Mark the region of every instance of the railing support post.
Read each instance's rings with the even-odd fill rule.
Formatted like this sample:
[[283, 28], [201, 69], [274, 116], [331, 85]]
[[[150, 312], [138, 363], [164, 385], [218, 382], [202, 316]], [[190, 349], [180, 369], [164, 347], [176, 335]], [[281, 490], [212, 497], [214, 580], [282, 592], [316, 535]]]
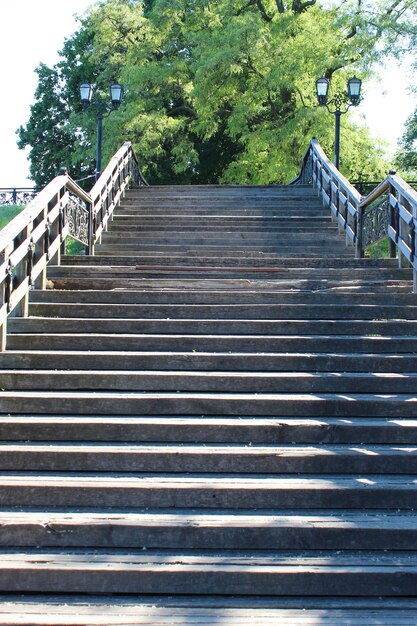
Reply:
[[363, 241], [363, 210], [360, 204], [357, 208], [356, 234], [355, 253], [355, 258], [359, 259], [364, 258]]

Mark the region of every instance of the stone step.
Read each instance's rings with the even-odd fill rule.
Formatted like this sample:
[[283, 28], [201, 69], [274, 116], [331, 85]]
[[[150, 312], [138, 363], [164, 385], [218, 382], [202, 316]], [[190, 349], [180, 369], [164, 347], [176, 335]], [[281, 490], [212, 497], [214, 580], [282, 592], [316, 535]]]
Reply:
[[153, 351], [87, 351], [89, 340], [85, 337], [84, 351], [68, 350], [52, 351], [49, 345], [42, 350], [28, 350], [14, 351], [10, 349], [0, 354], [0, 368], [14, 370], [90, 370], [97, 369], [104, 372], [108, 370], [129, 370], [133, 372], [140, 370], [188, 370], [194, 372], [200, 371], [257, 372], [381, 372], [390, 373], [417, 372], [417, 354], [411, 353], [372, 354], [359, 352], [342, 354], [313, 352], [295, 353], [281, 352], [277, 353], [237, 352], [226, 352], [168, 351], [165, 345], [165, 351], [157, 352]]
[[164, 318], [187, 319], [223, 319], [282, 320], [299, 319], [310, 320], [319, 319], [323, 320], [346, 319], [374, 319], [417, 320], [417, 300], [415, 305], [409, 305], [405, 306], [388, 303], [384, 305], [352, 304], [281, 304], [207, 304], [201, 305], [197, 304], [187, 305], [163, 304], [63, 303], [31, 303], [29, 310], [31, 316], [54, 317], [101, 318], [128, 318], [133, 319], [146, 318], [151, 319]]
[[50, 415], [29, 415], [0, 416], [0, 423], [3, 441], [42, 441], [137, 442], [156, 443], [162, 440], [169, 443], [217, 443], [250, 444], [259, 443], [304, 444], [392, 444], [413, 445], [417, 440], [417, 419], [407, 418], [349, 417], [345, 419], [333, 417], [290, 418], [262, 417], [134, 416], [78, 415], [74, 416]]
[[378, 393], [373, 394], [359, 393], [261, 393], [179, 392], [97, 391], [93, 393], [85, 391], [0, 391], [0, 404], [3, 414], [20, 413], [72, 415], [79, 413], [89, 415], [99, 414], [108, 415], [151, 415], [270, 416], [307, 417], [320, 415], [326, 417], [370, 416], [400, 418], [417, 417], [417, 396], [403, 393], [388, 394]]
[[[61, 290], [56, 288], [52, 290], [33, 290], [30, 295], [30, 303], [67, 303], [82, 304], [86, 303], [155, 304], [228, 304], [238, 302], [242, 304], [250, 303], [259, 304], [295, 303], [302, 304], [340, 304], [383, 305], [387, 303], [387, 295], [383, 293], [366, 292], [356, 293], [345, 292], [341, 293], [337, 290], [298, 291], [286, 289], [280, 291], [278, 286], [267, 290], [251, 289], [244, 290], [235, 289], [221, 290], [211, 289], [199, 290], [171, 288], [154, 289], [106, 290]], [[389, 304], [398, 306], [417, 305], [416, 295], [411, 293], [401, 293], [390, 296]]]
[[57, 442], [53, 440], [46, 442], [0, 443], [0, 472], [71, 472], [76, 468], [77, 472], [118, 473], [129, 473], [214, 474], [258, 474], [262, 475], [331, 474], [347, 475], [358, 474], [400, 475], [405, 474], [417, 474], [417, 457], [415, 445], [401, 446], [397, 445], [324, 444], [319, 447], [302, 445], [254, 444], [245, 445], [226, 443], [221, 444], [166, 443]]
[[112, 509], [98, 511], [92, 510], [68, 510], [56, 511], [51, 509], [39, 512], [28, 510], [0, 510], [0, 546], [75, 548], [129, 548], [197, 550], [306, 550], [306, 546], [313, 545], [315, 550], [415, 550], [417, 535], [417, 517], [411, 512], [373, 511], [365, 513], [353, 510], [344, 512], [338, 511], [250, 511], [176, 510], [169, 512], [154, 510], [119, 511]]
[[189, 594], [263, 595], [348, 596], [412, 596], [417, 582], [417, 555], [413, 552], [383, 553], [372, 551], [331, 552], [327, 551], [285, 552], [258, 552], [208, 551], [204, 553], [181, 551], [124, 550], [72, 550], [70, 554], [62, 550], [48, 551], [29, 549], [24, 552], [4, 550], [0, 554], [0, 589], [7, 592], [138, 593]]
[[416, 475], [360, 475], [318, 474], [298, 475], [226, 474], [110, 473], [89, 473], [5, 472], [0, 475], [0, 500], [3, 507], [27, 507], [29, 502], [32, 508], [44, 507], [61, 508], [117, 508], [126, 510], [150, 508], [159, 509], [183, 509], [186, 502], [188, 508], [244, 510], [266, 509], [275, 511], [293, 509], [333, 509], [338, 510], [355, 509], [380, 510], [382, 503], [385, 510], [414, 510], [417, 496]]
[[113, 370], [103, 371], [99, 369], [91, 370], [77, 370], [71, 367], [71, 370], [0, 370], [0, 388], [7, 391], [16, 390], [41, 391], [83, 391], [146, 392], [151, 391], [172, 392], [195, 392], [291, 394], [323, 394], [347, 393], [366, 394], [413, 394], [417, 388], [417, 373], [363, 372], [279, 372], [189, 371], [151, 370], [147, 371]]

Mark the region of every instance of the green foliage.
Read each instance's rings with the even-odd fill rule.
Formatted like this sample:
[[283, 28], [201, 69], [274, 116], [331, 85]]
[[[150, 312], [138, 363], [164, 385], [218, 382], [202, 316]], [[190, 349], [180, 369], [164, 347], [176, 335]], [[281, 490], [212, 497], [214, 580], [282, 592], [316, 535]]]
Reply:
[[24, 207], [25, 206], [11, 205], [0, 206], [0, 229], [4, 227], [8, 223], [15, 217], [17, 216]]
[[400, 169], [403, 176], [417, 181], [417, 107], [413, 113], [407, 120], [404, 133], [400, 142], [400, 149], [396, 156], [396, 166]]
[[80, 127], [72, 123], [72, 112], [81, 110], [79, 99], [79, 86], [86, 76], [93, 76], [97, 73], [92, 65], [88, 63], [88, 51], [91, 44], [91, 34], [88, 26], [84, 26], [72, 38], [66, 41], [61, 52], [62, 60], [51, 68], [42, 63], [35, 69], [38, 76], [38, 84], [35, 93], [35, 102], [31, 107], [31, 114], [28, 123], [18, 129], [18, 147], [22, 149], [29, 145], [30, 177], [38, 187], [42, 187], [58, 174], [61, 167], [66, 167], [73, 178], [77, 179], [91, 174], [94, 170], [90, 152], [91, 142]]
[[390, 242], [389, 238], [387, 238], [370, 246], [365, 250], [365, 257], [370, 258], [390, 258]]
[[[325, 0], [190, 0], [102, 0], [94, 5], [78, 32], [64, 46], [57, 79], [50, 80], [68, 109], [54, 113], [60, 132], [68, 132], [72, 165], [92, 158], [95, 142], [95, 115], [93, 111], [81, 111], [77, 103], [79, 83], [87, 79], [96, 81], [98, 99], [104, 98], [110, 81], [119, 80], [125, 87], [124, 105], [104, 122], [104, 162], [126, 138], [131, 140], [139, 156], [145, 176], [152, 182], [183, 183], [225, 182], [232, 183], [284, 183], [297, 173], [301, 157], [311, 136], [315, 134], [330, 155], [333, 143], [334, 117], [316, 105], [314, 90], [316, 77], [323, 75], [332, 79], [332, 89], [344, 89], [347, 77], [355, 73], [366, 79], [374, 62], [387, 53], [398, 55], [415, 44], [417, 7], [411, 0], [347, 0], [333, 4]], [[382, 178], [387, 170], [380, 147], [375, 145], [365, 130], [353, 124], [348, 115], [343, 117], [341, 169], [351, 179]], [[63, 160], [56, 151], [49, 161]], [[26, 142], [33, 146], [37, 143], [33, 135]], [[30, 121], [37, 121], [38, 112], [34, 110]], [[48, 153], [40, 138], [39, 150]]]
[[85, 253], [85, 247], [83, 244], [69, 236], [68, 236], [65, 241], [65, 251], [67, 255], [84, 255]]

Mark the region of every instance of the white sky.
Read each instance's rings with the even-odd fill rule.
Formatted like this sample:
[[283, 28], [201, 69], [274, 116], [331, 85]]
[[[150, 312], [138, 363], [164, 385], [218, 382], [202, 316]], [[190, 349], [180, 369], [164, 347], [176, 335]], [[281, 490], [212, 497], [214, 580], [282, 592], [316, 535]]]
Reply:
[[[28, 180], [28, 165], [26, 153], [17, 149], [15, 129], [28, 121], [32, 101], [37, 82], [37, 76], [33, 71], [41, 61], [52, 66], [58, 59], [58, 50], [62, 48], [65, 37], [69, 37], [77, 28], [77, 23], [74, 18], [74, 14], [81, 14], [92, 4], [92, 0], [0, 0], [0, 10], [2, 29], [0, 40], [0, 50], [1, 76], [4, 94], [0, 101], [0, 187], [32, 186], [32, 182]], [[363, 116], [372, 133], [388, 141], [392, 150], [401, 134], [405, 120], [413, 111], [417, 103], [416, 95], [412, 96], [406, 91], [410, 81], [407, 71], [407, 64], [391, 62], [381, 72], [381, 84], [374, 81], [363, 86], [365, 98], [358, 108], [357, 115]]]

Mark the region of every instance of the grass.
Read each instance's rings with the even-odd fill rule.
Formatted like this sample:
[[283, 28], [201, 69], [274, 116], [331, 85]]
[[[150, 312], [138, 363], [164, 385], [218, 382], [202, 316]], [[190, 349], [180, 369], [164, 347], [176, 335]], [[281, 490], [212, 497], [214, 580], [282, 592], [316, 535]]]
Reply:
[[16, 217], [25, 206], [11, 205], [0, 206], [0, 229], [4, 228], [14, 217]]
[[80, 255], [85, 254], [85, 246], [79, 242], [73, 239], [72, 237], [68, 236], [66, 240], [66, 254], [69, 255]]
[[389, 237], [383, 240], [368, 247], [365, 251], [365, 257], [377, 259], [378, 258], [390, 258], [390, 252]]
[[[12, 219], [18, 215], [25, 206], [11, 205], [4, 205], [0, 207], [0, 229], [4, 228]], [[70, 237], [67, 237], [66, 242], [66, 254], [71, 255], [75, 255], [84, 254], [85, 248], [82, 244]]]

